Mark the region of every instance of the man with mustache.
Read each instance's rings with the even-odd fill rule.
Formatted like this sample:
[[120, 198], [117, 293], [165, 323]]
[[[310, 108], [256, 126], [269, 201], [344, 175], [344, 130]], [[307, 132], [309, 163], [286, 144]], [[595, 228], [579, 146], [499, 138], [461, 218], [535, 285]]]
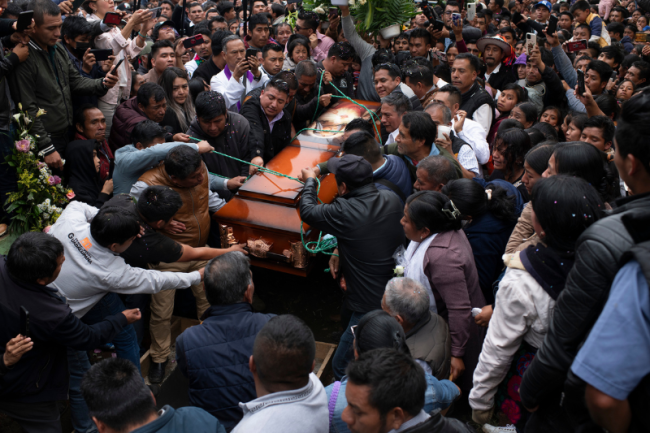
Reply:
[[477, 42], [477, 47], [482, 53], [482, 58], [486, 65], [487, 69], [485, 73], [485, 81], [492, 88], [499, 91], [507, 84], [516, 82], [517, 77], [512, 66], [514, 62], [514, 54], [512, 48], [502, 35], [488, 36], [480, 38]]

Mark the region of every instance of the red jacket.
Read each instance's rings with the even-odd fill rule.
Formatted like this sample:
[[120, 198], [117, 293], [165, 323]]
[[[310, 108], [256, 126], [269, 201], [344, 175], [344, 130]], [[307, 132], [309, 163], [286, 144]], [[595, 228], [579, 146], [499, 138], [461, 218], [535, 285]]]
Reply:
[[131, 143], [131, 133], [136, 124], [144, 120], [148, 119], [144, 112], [139, 109], [136, 96], [119, 105], [114, 114], [109, 140], [109, 145], [114, 154], [117, 149]]

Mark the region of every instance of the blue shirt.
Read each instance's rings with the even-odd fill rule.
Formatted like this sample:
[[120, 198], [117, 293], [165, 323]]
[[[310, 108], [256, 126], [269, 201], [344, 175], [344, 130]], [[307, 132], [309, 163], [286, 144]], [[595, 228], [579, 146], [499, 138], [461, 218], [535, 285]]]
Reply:
[[620, 269], [614, 280], [608, 300], [601, 314], [573, 363], [572, 370], [576, 375], [595, 388], [613, 398], [624, 401], [644, 377], [650, 373], [650, 294], [647, 281], [637, 261], [631, 261]]

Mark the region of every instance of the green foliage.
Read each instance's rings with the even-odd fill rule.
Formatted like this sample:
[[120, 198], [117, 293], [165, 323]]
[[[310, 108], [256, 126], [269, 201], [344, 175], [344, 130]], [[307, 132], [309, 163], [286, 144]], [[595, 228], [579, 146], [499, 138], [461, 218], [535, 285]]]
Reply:
[[[21, 234], [28, 231], [40, 231], [46, 226], [54, 224], [68, 202], [68, 197], [74, 197], [72, 190], [64, 189], [58, 176], [54, 176], [45, 163], [38, 160], [37, 155], [36, 138], [28, 133], [33, 123], [27, 113], [21, 111], [13, 117], [18, 125], [13, 153], [5, 158], [5, 162], [16, 169], [18, 177], [17, 191], [9, 194], [5, 206], [6, 211], [13, 214], [9, 227], [9, 231], [14, 234]], [[46, 113], [41, 109], [37, 117]]]
[[376, 34], [382, 29], [395, 24], [402, 26], [408, 22], [417, 15], [415, 4], [412, 0], [353, 0], [350, 2], [351, 14], [355, 17], [357, 30], [360, 34], [367, 33]]

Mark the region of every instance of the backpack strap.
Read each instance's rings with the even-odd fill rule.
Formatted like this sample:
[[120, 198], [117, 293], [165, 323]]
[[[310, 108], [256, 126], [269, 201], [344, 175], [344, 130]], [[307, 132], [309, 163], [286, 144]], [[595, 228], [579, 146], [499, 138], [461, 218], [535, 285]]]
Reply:
[[328, 405], [329, 415], [329, 424], [332, 425], [332, 422], [334, 414], [336, 404], [341, 384], [341, 382], [340, 381], [336, 381], [333, 386], [332, 393], [330, 397]]
[[388, 180], [384, 178], [373, 181], [387, 187], [398, 195], [402, 201], [402, 202], [406, 202], [406, 198], [404, 194], [395, 184]]

